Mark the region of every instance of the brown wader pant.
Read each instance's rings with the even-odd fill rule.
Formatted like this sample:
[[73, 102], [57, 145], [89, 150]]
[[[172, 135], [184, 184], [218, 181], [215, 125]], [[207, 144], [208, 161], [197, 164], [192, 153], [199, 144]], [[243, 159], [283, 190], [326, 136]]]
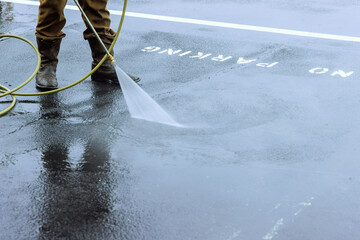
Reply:
[[[67, 0], [40, 0], [39, 12], [38, 17], [38, 21], [35, 34], [38, 38], [46, 40], [52, 40], [59, 39], [65, 37], [65, 34], [62, 30], [65, 25], [66, 21], [64, 14], [64, 10]], [[93, 25], [99, 35], [103, 38], [107, 40], [111, 43], [114, 38], [115, 33], [110, 27], [110, 16], [109, 12], [106, 7], [108, 0], [78, 0], [81, 6]], [[95, 35], [84, 19], [87, 28], [84, 32], [84, 39], [88, 40], [89, 39], [95, 37]]]

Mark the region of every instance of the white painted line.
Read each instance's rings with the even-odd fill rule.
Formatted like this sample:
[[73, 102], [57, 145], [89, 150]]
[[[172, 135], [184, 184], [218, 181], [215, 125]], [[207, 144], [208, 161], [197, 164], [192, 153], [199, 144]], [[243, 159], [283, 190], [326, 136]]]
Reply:
[[[305, 37], [317, 38], [324, 39], [344, 41], [355, 42], [360, 42], [360, 37], [349, 36], [319, 33], [302, 31], [293, 30], [287, 29], [274, 28], [240, 24], [212, 21], [195, 19], [175, 17], [158, 15], [141, 13], [131, 12], [126, 11], [126, 16], [139, 18], [156, 20], [183, 23], [193, 24], [207, 26], [227, 28], [233, 29], [244, 30], [273, 33]], [[0, 0], [0, 1], [7, 2], [38, 6], [39, 2], [32, 1], [28, 0]], [[123, 11], [114, 10], [110, 10], [111, 14], [117, 15], [121, 15]], [[67, 5], [65, 9], [74, 10], [78, 10], [76, 6]]]

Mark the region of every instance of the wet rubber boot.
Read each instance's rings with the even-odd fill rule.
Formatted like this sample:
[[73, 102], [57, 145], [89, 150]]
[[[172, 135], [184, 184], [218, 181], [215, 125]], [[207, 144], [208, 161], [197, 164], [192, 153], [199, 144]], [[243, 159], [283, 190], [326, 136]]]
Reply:
[[[115, 69], [113, 65], [109, 59], [107, 59], [91, 76], [92, 81], [110, 81], [114, 83], [119, 84], [118, 78]], [[92, 63], [92, 69], [95, 68], [98, 63], [99, 63], [106, 53], [100, 42], [99, 42], [97, 38], [90, 38], [88, 40], [92, 53], [93, 62]], [[128, 75], [133, 81], [138, 82], [141, 80], [139, 77], [127, 73]], [[106, 39], [107, 40], [103, 39], [104, 43], [108, 50], [110, 47], [111, 43], [110, 41]], [[113, 56], [114, 56], [114, 52], [113, 50], [109, 53]]]
[[58, 86], [56, 75], [56, 71], [58, 62], [58, 54], [60, 49], [61, 39], [51, 40], [46, 40], [37, 38], [38, 49], [40, 53], [41, 57], [41, 64], [38, 72], [36, 75], [36, 87], [43, 90], [47, 90], [56, 89]]

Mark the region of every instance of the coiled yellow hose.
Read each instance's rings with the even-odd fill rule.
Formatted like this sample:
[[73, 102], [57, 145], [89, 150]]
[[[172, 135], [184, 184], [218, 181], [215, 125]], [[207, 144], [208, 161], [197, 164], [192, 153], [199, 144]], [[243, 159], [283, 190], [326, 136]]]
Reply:
[[[34, 72], [28, 79], [18, 86], [11, 90], [4, 86], [0, 84], [0, 94], [1, 92], [0, 98], [4, 97], [11, 94], [13, 100], [10, 106], [4, 110], [0, 111], [0, 117], [4, 115], [10, 111], [16, 104], [16, 96], [33, 96], [44, 95], [54, 93], [65, 90], [74, 86], [80, 83], [86, 79], [96, 71], [103, 63], [109, 56], [105, 54], [101, 61], [96, 65], [96, 67], [83, 77], [75, 82], [64, 87], [53, 90], [34, 93], [21, 93], [15, 92], [24, 86], [28, 83], [34, 78], [40, 67], [41, 59], [39, 51], [35, 45], [25, 38], [15, 35], [8, 34], [0, 35], [0, 38], [6, 37], [15, 38], [22, 40], [29, 44], [35, 50], [38, 59], [38, 63]], [[112, 50], [119, 36], [123, 23], [125, 16], [127, 4], [127, 0], [124, 0], [123, 10], [121, 18], [114, 40], [109, 49], [109, 53]]]

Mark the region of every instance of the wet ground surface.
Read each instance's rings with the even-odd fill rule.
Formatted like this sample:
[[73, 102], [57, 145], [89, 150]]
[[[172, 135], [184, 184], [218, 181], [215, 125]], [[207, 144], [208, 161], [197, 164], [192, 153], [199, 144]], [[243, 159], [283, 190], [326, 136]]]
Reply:
[[[43, 97], [18, 97], [20, 103], [8, 114], [0, 119], [1, 132], [0, 145], [0, 239], [248, 239], [302, 239], [358, 239], [360, 235], [360, 198], [359, 162], [360, 118], [359, 43], [292, 36], [128, 17], [115, 49], [117, 62], [124, 70], [142, 76], [141, 87], [187, 128], [178, 128], [132, 119], [129, 115], [121, 90], [116, 85], [93, 83], [90, 79], [67, 91]], [[342, 35], [360, 36], [359, 18], [360, 4], [356, 1], [345, 0], [337, 1], [198, 1], [176, 0], [166, 1], [130, 1], [128, 11]], [[91, 64], [90, 49], [82, 37], [84, 25], [78, 12], [66, 9], [67, 24], [59, 58], [58, 78], [61, 87], [73, 82], [88, 73]], [[0, 39], [0, 83], [10, 87], [18, 85], [32, 73], [36, 63], [32, 49], [18, 40]], [[34, 32], [37, 16], [37, 7], [20, 4], [1, 2], [0, 33], [16, 33], [35, 41]], [[122, 2], [116, 1], [109, 3], [109, 9], [121, 10]], [[20, 92], [36, 92], [33, 82]], [[117, 26], [120, 17], [113, 14], [113, 28]], [[200, 59], [197, 52], [213, 55]]]

